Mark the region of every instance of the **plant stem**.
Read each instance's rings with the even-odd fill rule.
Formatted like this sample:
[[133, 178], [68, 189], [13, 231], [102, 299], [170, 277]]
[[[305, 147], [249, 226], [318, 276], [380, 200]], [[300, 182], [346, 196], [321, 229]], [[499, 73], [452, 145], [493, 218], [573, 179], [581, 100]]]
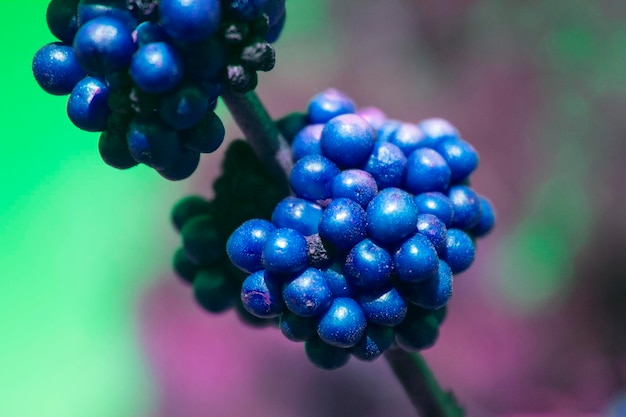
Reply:
[[423, 357], [418, 353], [410, 353], [400, 349], [394, 349], [386, 351], [384, 355], [391, 368], [402, 385], [409, 398], [421, 417], [460, 417], [464, 416], [464, 411], [457, 403], [452, 393], [444, 391], [438, 383]]
[[293, 165], [290, 148], [274, 123], [263, 105], [254, 91], [243, 94], [230, 91], [226, 91], [221, 96], [237, 124], [259, 159], [282, 186], [288, 187], [288, 176]]

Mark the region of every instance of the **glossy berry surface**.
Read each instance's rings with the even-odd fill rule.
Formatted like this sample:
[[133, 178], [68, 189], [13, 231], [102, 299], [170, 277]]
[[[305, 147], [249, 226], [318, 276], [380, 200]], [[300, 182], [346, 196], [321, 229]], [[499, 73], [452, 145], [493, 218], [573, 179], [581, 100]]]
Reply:
[[405, 184], [407, 190], [415, 194], [426, 192], [439, 191], [443, 191], [448, 187], [451, 177], [451, 170], [444, 158], [434, 150], [426, 148], [416, 150], [409, 155], [407, 162]]
[[452, 182], [458, 182], [467, 178], [477, 167], [479, 162], [477, 153], [471, 144], [460, 139], [449, 139], [441, 142], [436, 148], [437, 152], [443, 157], [450, 169]]
[[453, 274], [451, 269], [446, 262], [440, 259], [438, 269], [437, 276], [431, 279], [413, 284], [407, 295], [408, 299], [414, 304], [426, 309], [435, 310], [444, 307], [447, 303], [452, 295], [453, 285]]
[[392, 256], [383, 248], [377, 245], [369, 239], [364, 239], [353, 247], [347, 255], [343, 270], [346, 278], [354, 287], [365, 290], [374, 290], [388, 285], [390, 280], [393, 269], [393, 263]]
[[130, 74], [133, 80], [138, 87], [145, 92], [152, 93], [163, 93], [173, 89], [183, 80], [184, 72], [182, 59], [177, 51], [168, 44], [164, 42], [154, 42], [146, 45], [140, 48], [132, 58], [130, 69]]
[[394, 260], [395, 272], [400, 280], [406, 282], [418, 282], [431, 279], [436, 276], [437, 272], [439, 258], [435, 249], [427, 237], [418, 233], [413, 236], [402, 243], [398, 250], [394, 254]]
[[407, 311], [407, 304], [404, 298], [396, 288], [393, 287], [380, 291], [361, 295], [358, 301], [363, 311], [368, 322], [377, 325], [393, 327], [399, 324], [403, 321]]
[[449, 229], [447, 235], [446, 248], [445, 255], [442, 257], [450, 267], [453, 273], [459, 273], [465, 271], [474, 261], [476, 252], [475, 245], [471, 237], [465, 232], [459, 229]]
[[330, 304], [333, 298], [331, 290], [326, 281], [324, 273], [318, 269], [312, 268], [308, 268], [284, 286], [282, 295], [288, 309], [298, 316], [305, 317], [310, 317], [315, 316], [323, 312]]
[[283, 312], [284, 308], [281, 293], [280, 284], [276, 283], [272, 276], [264, 270], [261, 270], [249, 275], [242, 284], [241, 294], [241, 298], [244, 308], [256, 317], [265, 318], [269, 318], [276, 317]]
[[67, 103], [67, 114], [72, 123], [83, 130], [95, 132], [106, 130], [107, 125], [107, 121], [110, 111], [107, 103], [110, 91], [106, 83], [99, 78], [91, 77], [86, 77], [79, 81], [72, 90]]
[[330, 186], [331, 194], [331, 198], [335, 199], [340, 198], [347, 198], [357, 203], [365, 209], [374, 196], [378, 193], [378, 187], [375, 179], [366, 171], [355, 169], [345, 170], [334, 177]]
[[270, 235], [277, 229], [271, 222], [260, 219], [252, 219], [244, 223], [238, 228], [233, 233], [229, 238], [226, 245], [226, 251], [232, 263], [245, 272], [252, 273], [263, 269], [262, 258], [262, 254], [263, 248]]
[[355, 109], [355, 106], [351, 99], [343, 93], [335, 89], [329, 89], [314, 96], [310, 101], [308, 107], [308, 112], [309, 122], [312, 124], [325, 123], [337, 116], [354, 113]]
[[388, 141], [396, 146], [408, 157], [414, 151], [425, 146], [425, 137], [423, 133], [416, 125], [409, 123], [402, 123], [388, 136]]
[[318, 324], [318, 336], [325, 342], [332, 346], [343, 348], [349, 348], [355, 346], [361, 339], [365, 331], [367, 323], [363, 311], [357, 302], [351, 298], [335, 298], [328, 310], [322, 315]]
[[289, 180], [291, 187], [297, 196], [311, 200], [323, 200], [330, 197], [330, 184], [334, 177], [340, 172], [338, 167], [330, 160], [320, 155], [309, 155], [299, 160], [294, 166], [291, 172]]
[[51, 43], [43, 47], [35, 54], [32, 65], [32, 69], [36, 80], [42, 89], [50, 94], [57, 95], [65, 95], [70, 93], [74, 87], [86, 74], [76, 59], [73, 48], [71, 46], [58, 43]]
[[461, 229], [470, 229], [477, 225], [481, 218], [481, 205], [478, 195], [470, 187], [461, 185], [451, 187], [448, 191], [448, 195], [454, 211], [452, 226]]
[[370, 156], [363, 168], [367, 172], [375, 179], [379, 190], [392, 187], [400, 187], [404, 178], [407, 159], [403, 152], [395, 145], [389, 142], [379, 142], [375, 143]]
[[158, 169], [165, 169], [174, 163], [180, 154], [180, 147], [177, 134], [174, 130], [167, 127], [157, 119], [140, 119], [138, 118], [131, 123], [128, 130], [127, 139], [128, 147], [131, 154], [136, 161]]
[[470, 233], [476, 238], [481, 237], [486, 235], [493, 229], [495, 222], [496, 216], [494, 208], [491, 202], [485, 197], [479, 196], [480, 208], [481, 215], [480, 220], [474, 227], [470, 229]]
[[456, 128], [450, 123], [447, 120], [439, 118], [431, 118], [423, 121], [418, 124], [419, 129], [423, 132], [425, 139], [425, 146], [435, 149], [439, 144], [445, 140], [454, 139], [452, 140], [459, 139], [459, 134]]
[[417, 229], [419, 233], [427, 237], [439, 255], [445, 252], [446, 245], [447, 229], [445, 225], [437, 216], [430, 214], [418, 214]]
[[348, 250], [364, 238], [366, 234], [366, 214], [362, 207], [350, 199], [340, 198], [332, 201], [326, 208], [320, 220], [319, 227], [320, 236], [336, 248], [342, 250]]
[[269, 235], [263, 247], [262, 254], [262, 261], [263, 265], [268, 271], [283, 274], [294, 273], [302, 270], [306, 267], [308, 259], [307, 250], [307, 241], [301, 234], [295, 230], [287, 228], [278, 228]]
[[370, 203], [367, 208], [367, 230], [369, 234], [374, 240], [387, 244], [396, 243], [416, 231], [418, 212], [412, 195], [398, 188], [388, 188], [381, 191]]
[[362, 118], [353, 114], [347, 114], [338, 116], [330, 120], [324, 127], [321, 134], [320, 145], [322, 154], [331, 160], [341, 168], [354, 168], [359, 166], [367, 160], [375, 141], [375, 133], [372, 127]]
[[307, 200], [291, 196], [284, 199], [277, 205], [272, 214], [272, 221], [277, 227], [294, 229], [299, 232], [304, 236], [312, 235], [318, 233], [318, 227], [323, 211], [319, 205]]
[[451, 227], [454, 214], [454, 210], [450, 199], [442, 193], [438, 192], [428, 192], [426, 193], [422, 193], [415, 196], [415, 201], [419, 214], [430, 214], [434, 215], [442, 221], [446, 227]]
[[217, 0], [161, 0], [159, 4], [159, 9], [160, 23], [168, 34], [173, 38], [180, 41], [200, 41], [210, 36], [218, 30], [221, 18], [221, 1]]
[[365, 335], [362, 338], [360, 342], [351, 349], [352, 355], [361, 360], [368, 361], [372, 361], [382, 355], [385, 351], [391, 347], [394, 342], [394, 330], [391, 328], [386, 326], [368, 325]]
[[321, 135], [324, 124], [315, 124], [313, 125], [308, 125], [298, 132], [293, 141], [292, 146], [292, 152], [294, 161], [298, 161], [305, 156], [310, 155], [322, 155], [320, 144]]

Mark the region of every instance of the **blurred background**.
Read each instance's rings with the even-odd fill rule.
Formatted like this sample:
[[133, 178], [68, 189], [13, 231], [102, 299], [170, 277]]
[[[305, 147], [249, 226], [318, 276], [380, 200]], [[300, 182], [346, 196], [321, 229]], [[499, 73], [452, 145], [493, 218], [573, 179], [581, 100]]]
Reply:
[[[394, 118], [415, 122], [434, 115], [449, 119], [480, 152], [481, 164], [472, 181], [478, 192], [491, 198], [498, 211], [498, 226], [491, 236], [479, 242], [476, 264], [456, 280], [455, 293], [437, 345], [424, 353], [444, 387], [450, 387], [471, 416], [617, 416], [618, 403], [626, 410], [626, 163], [626, 5], [618, 0], [499, 1], [495, 0], [289, 0], [287, 26], [277, 46], [278, 60], [275, 71], [261, 76], [258, 93], [274, 117], [305, 108], [310, 96], [331, 86], [344, 90], [361, 106], [376, 105]], [[170, 257], [180, 242], [169, 221], [169, 210], [180, 197], [194, 192], [209, 197], [222, 154], [205, 155], [192, 179], [172, 184], [142, 166], [121, 173], [100, 162], [96, 134], [78, 131], [65, 116], [65, 97], [51, 97], [38, 88], [30, 70], [33, 53], [53, 39], [45, 25], [46, 0], [19, 2], [1, 0], [0, 31], [4, 40], [1, 76], [0, 219], [2, 283], [0, 287], [0, 417], [236, 417], [246, 415], [319, 417], [413, 415], [411, 406], [383, 360], [365, 364], [355, 360], [339, 371], [323, 373], [308, 363], [301, 344], [289, 343], [277, 330], [245, 328], [232, 313], [211, 317], [194, 304], [190, 290], [171, 273]], [[239, 134], [224, 109], [220, 106], [229, 141]]]

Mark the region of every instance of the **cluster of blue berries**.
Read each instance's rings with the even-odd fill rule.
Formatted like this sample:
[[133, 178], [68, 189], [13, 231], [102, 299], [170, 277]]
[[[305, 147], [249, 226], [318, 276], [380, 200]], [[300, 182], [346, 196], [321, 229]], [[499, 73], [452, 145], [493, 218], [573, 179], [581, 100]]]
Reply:
[[431, 346], [438, 336], [438, 328], [445, 314], [445, 307], [452, 293], [453, 275], [467, 270], [475, 258], [475, 239], [486, 235], [495, 224], [492, 204], [469, 186], [469, 176], [478, 166], [478, 155], [470, 144], [462, 140], [454, 126], [441, 119], [427, 119], [416, 125], [387, 119], [380, 110], [373, 108], [357, 110], [351, 99], [337, 90], [328, 90], [315, 96], [309, 103], [306, 126], [291, 140], [295, 164], [288, 180], [294, 194], [280, 201], [271, 215], [271, 221], [259, 219], [247, 220], [228, 238], [226, 251], [233, 264], [248, 274], [241, 288], [241, 299], [246, 310], [257, 317], [275, 320], [278, 316], [280, 329], [289, 340], [304, 341], [306, 354], [314, 364], [327, 370], [343, 366], [351, 356], [372, 361], [393, 345], [408, 350], [419, 350]]
[[242, 93], [256, 88], [257, 70], [268, 71], [274, 67], [274, 51], [270, 43], [278, 39], [285, 20], [285, 0], [51, 0], [47, 10], [47, 23], [51, 32], [59, 41], [44, 46], [34, 56], [32, 68], [36, 80], [46, 92], [56, 95], [68, 95], [67, 112], [70, 120], [79, 128], [87, 131], [100, 132], [99, 149], [102, 159], [111, 166], [124, 170], [141, 162], [153, 168], [166, 179], [175, 180], [187, 178], [197, 167], [201, 153], [210, 153], [217, 149], [224, 139], [224, 126], [214, 112], [217, 99], [224, 89]]

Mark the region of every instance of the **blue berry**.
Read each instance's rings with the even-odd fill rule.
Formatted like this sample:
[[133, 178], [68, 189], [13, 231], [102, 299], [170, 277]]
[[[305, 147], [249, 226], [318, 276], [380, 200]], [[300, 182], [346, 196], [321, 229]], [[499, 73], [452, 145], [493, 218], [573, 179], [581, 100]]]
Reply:
[[47, 24], [51, 33], [56, 37], [63, 42], [71, 44], [78, 28], [77, 19], [77, 6], [80, 0], [51, 0], [47, 8], [46, 15]]
[[186, 148], [202, 153], [211, 153], [217, 150], [224, 140], [225, 134], [225, 128], [220, 118], [212, 111], [208, 111], [204, 117], [200, 122], [189, 128], [179, 132], [181, 143]]
[[98, 145], [99, 154], [105, 163], [117, 169], [127, 169], [136, 166], [138, 163], [131, 155], [128, 148], [125, 134], [108, 131], [103, 131], [99, 138]]
[[282, 292], [283, 298], [288, 309], [299, 316], [306, 317], [316, 316], [324, 311], [330, 304], [333, 298], [331, 290], [326, 282], [324, 273], [318, 269], [314, 268], [308, 268], [285, 285]]
[[407, 159], [403, 152], [395, 145], [389, 142], [379, 142], [375, 143], [370, 156], [363, 169], [374, 177], [379, 190], [392, 187], [399, 187], [402, 183], [404, 178]]
[[234, 231], [229, 238], [226, 244], [226, 251], [232, 263], [240, 269], [248, 273], [252, 273], [263, 269], [262, 258], [262, 254], [263, 248], [270, 235], [277, 229], [272, 223], [265, 220], [257, 219], [253, 219], [245, 222]]
[[283, 312], [284, 308], [282, 299], [280, 283], [276, 282], [276, 278], [263, 269], [248, 276], [243, 282], [241, 292], [241, 300], [244, 308], [251, 314], [257, 317], [264, 318], [271, 318], [279, 316]]
[[293, 160], [297, 161], [308, 155], [322, 155], [320, 144], [321, 133], [324, 126], [323, 124], [313, 124], [305, 127], [299, 132], [298, 132], [293, 141], [292, 146], [292, 152]]
[[86, 77], [78, 82], [71, 92], [67, 105], [67, 112], [68, 116], [74, 125], [83, 130], [93, 132], [106, 130], [107, 125], [107, 121], [110, 111], [108, 107], [109, 88], [103, 80], [93, 77]]
[[369, 292], [361, 295], [358, 300], [368, 322], [379, 325], [392, 327], [397, 325], [402, 322], [405, 317], [407, 310], [407, 304], [396, 288], [392, 287], [376, 292]]
[[347, 255], [344, 266], [344, 273], [348, 282], [358, 288], [364, 290], [374, 290], [388, 285], [390, 280], [393, 268], [393, 261], [391, 255], [384, 249], [377, 245], [369, 239], [364, 239], [353, 247]]
[[320, 141], [320, 145], [323, 155], [335, 163], [342, 168], [355, 168], [366, 162], [370, 154], [376, 138], [375, 132], [367, 122], [362, 118], [354, 114], [344, 114], [336, 117], [330, 120], [323, 128]]
[[413, 198], [409, 193], [397, 188], [388, 188], [383, 190], [371, 201], [366, 210], [367, 218], [367, 232], [372, 239], [383, 244], [395, 244], [416, 231], [418, 212]]
[[159, 115], [164, 122], [174, 129], [181, 130], [190, 128], [200, 122], [207, 113], [209, 106], [209, 100], [199, 88], [192, 84], [183, 84], [172, 91], [163, 96], [158, 111]]
[[394, 254], [394, 270], [399, 280], [410, 283], [424, 281], [432, 278], [437, 275], [437, 271], [439, 258], [435, 249], [427, 237], [418, 233], [406, 240]]
[[436, 147], [436, 151], [445, 159], [451, 171], [451, 181], [453, 183], [465, 180], [477, 167], [479, 162], [478, 154], [471, 144], [460, 139], [450, 139], [443, 141]]
[[418, 126], [425, 136], [425, 146], [431, 148], [436, 148], [438, 144], [445, 140], [452, 139], [459, 139], [459, 134], [455, 127], [445, 120], [438, 118], [432, 118], [424, 120], [418, 124]]
[[416, 149], [408, 158], [406, 169], [405, 185], [407, 190], [415, 194], [426, 192], [438, 191], [442, 191], [446, 189], [450, 183], [451, 173], [450, 168], [443, 157], [434, 150], [426, 148]]
[[290, 174], [289, 182], [295, 194], [300, 197], [312, 200], [323, 200], [330, 197], [330, 183], [334, 177], [340, 172], [336, 165], [328, 159], [320, 155], [309, 155], [299, 160], [294, 166]]
[[374, 129], [378, 130], [383, 124], [387, 119], [386, 115], [383, 111], [376, 107], [367, 107], [356, 110], [356, 114], [365, 119]]
[[264, 10], [266, 4], [268, 0], [230, 0], [226, 2], [229, 12], [233, 14], [237, 18], [245, 20], [252, 20], [256, 18], [260, 17]]
[[423, 133], [416, 125], [409, 123], [402, 123], [389, 135], [388, 140], [391, 143], [395, 145], [408, 157], [415, 150], [425, 146], [425, 138]]
[[331, 196], [333, 199], [340, 198], [348, 198], [358, 203], [361, 207], [366, 208], [370, 201], [378, 192], [378, 188], [375, 180], [368, 172], [361, 170], [353, 169], [343, 171], [334, 177], [330, 185], [331, 191]]
[[409, 351], [419, 351], [433, 346], [439, 335], [439, 323], [435, 315], [418, 307], [412, 307], [408, 310], [406, 319], [399, 325], [395, 327], [395, 342], [403, 349]]
[[473, 263], [475, 256], [475, 245], [471, 237], [465, 232], [460, 229], [448, 229], [445, 255], [441, 257], [450, 267], [453, 273], [459, 273], [465, 271]]
[[132, 33], [135, 42], [139, 48], [147, 44], [157, 42], [168, 42], [170, 39], [162, 26], [156, 23], [148, 21], [145, 21], [138, 25]]
[[143, 119], [137, 118], [130, 124], [127, 135], [127, 141], [130, 153], [136, 161], [143, 163], [156, 169], [164, 169], [170, 166], [177, 160], [180, 153], [180, 147], [177, 135], [175, 131], [167, 127], [157, 119]]
[[86, 74], [76, 59], [72, 46], [56, 43], [51, 43], [41, 48], [35, 55], [32, 64], [32, 69], [36, 80], [42, 89], [50, 94], [57, 95], [65, 95], [70, 93], [75, 86]]
[[272, 214], [272, 222], [278, 227], [290, 228], [296, 230], [306, 237], [318, 233], [318, 225], [323, 212], [322, 208], [318, 205], [310, 201], [291, 196], [282, 200], [275, 208]]
[[312, 124], [325, 123], [337, 116], [356, 112], [355, 111], [355, 106], [351, 99], [337, 89], [329, 89], [314, 96], [310, 101], [308, 107], [308, 112], [309, 122]]
[[220, 0], [161, 0], [159, 4], [159, 19], [166, 32], [173, 38], [180, 41], [200, 41], [216, 33], [219, 28], [222, 13]]
[[200, 158], [200, 153], [189, 149], [181, 149], [178, 157], [169, 165], [165, 168], [157, 169], [157, 171], [162, 177], [172, 181], [177, 181], [186, 179], [194, 173], [199, 164]]
[[431, 214], [437, 216], [446, 226], [451, 228], [454, 214], [453, 206], [449, 198], [440, 192], [429, 192], [425, 193], [422, 193], [415, 196], [415, 200], [419, 214]]
[[490, 201], [486, 197], [479, 196], [480, 207], [481, 215], [480, 220], [474, 227], [470, 229], [470, 233], [476, 238], [485, 236], [491, 231], [495, 223], [495, 211]]
[[130, 31], [134, 30], [138, 23], [136, 18], [127, 10], [123, 1], [116, 4], [102, 4], [94, 2], [90, 2], [80, 1], [77, 10], [78, 27], [82, 27], [89, 21], [101, 17], [106, 17], [118, 20], [120, 22], [126, 26]]
[[382, 355], [394, 342], [394, 331], [391, 327], [368, 324], [366, 332], [360, 342], [351, 349], [351, 353], [358, 359], [366, 361], [372, 361]]
[[182, 59], [176, 50], [166, 42], [155, 42], [143, 46], [136, 52], [132, 58], [130, 69], [130, 75], [137, 86], [144, 92], [157, 94], [166, 92], [171, 90], [179, 84], [183, 78], [183, 63]]
[[347, 349], [331, 346], [318, 337], [313, 337], [305, 342], [305, 352], [309, 360], [317, 367], [326, 370], [334, 370], [342, 367], [350, 360], [350, 351]]
[[472, 228], [478, 224], [481, 218], [481, 205], [478, 196], [470, 187], [462, 185], [452, 186], [448, 191], [448, 196], [453, 207], [454, 213], [452, 227], [467, 230]]
[[185, 223], [181, 230], [181, 234], [183, 243], [183, 247], [189, 259], [198, 265], [213, 263], [223, 256], [223, 243], [217, 232], [214, 218], [210, 215], [205, 215], [197, 216]]
[[347, 251], [364, 238], [366, 234], [366, 214], [362, 207], [352, 200], [344, 198], [340, 198], [332, 201], [325, 209], [319, 224], [319, 235], [324, 241], [329, 243], [337, 249]]
[[285, 0], [266, 0], [266, 3], [264, 7], [264, 12], [268, 17], [269, 22], [269, 26], [271, 27], [277, 24], [281, 18], [285, 15], [286, 8], [285, 7]]
[[278, 274], [294, 274], [306, 268], [308, 259], [308, 253], [307, 242], [302, 234], [293, 229], [285, 228], [279, 228], [272, 232], [267, 239], [263, 247], [262, 254], [262, 262], [265, 268], [269, 271]]
[[378, 141], [385, 142], [389, 141], [389, 140], [395, 132], [402, 124], [402, 122], [395, 120], [385, 120], [377, 129], [377, 137]]
[[349, 284], [344, 274], [340, 272], [342, 267], [336, 263], [329, 268], [325, 271], [326, 277], [326, 281], [330, 288], [334, 298], [341, 297], [347, 297], [351, 298], [354, 296], [355, 292], [352, 285]]
[[84, 70], [90, 74], [103, 75], [118, 71], [128, 66], [136, 49], [131, 30], [120, 20], [109, 17], [98, 17], [89, 21], [80, 27], [75, 36], [73, 43], [76, 59]]
[[418, 216], [417, 229], [419, 233], [427, 237], [439, 255], [445, 252], [446, 245], [447, 229], [445, 225], [437, 216], [430, 214], [419, 214]]
[[284, 311], [280, 316], [279, 328], [286, 338], [292, 341], [299, 342], [303, 342], [315, 337], [317, 337], [317, 320], [313, 317], [303, 317], [295, 314], [289, 311]]
[[446, 305], [452, 295], [453, 287], [453, 274], [451, 269], [446, 263], [440, 259], [437, 276], [425, 281], [412, 284], [408, 296], [409, 300], [413, 303], [423, 308], [431, 310], [439, 309]]
[[273, 43], [277, 41], [281, 34], [285, 24], [286, 20], [286, 11], [276, 22], [269, 27], [268, 32], [264, 35], [264, 40], [269, 43]]
[[340, 297], [333, 300], [332, 304], [324, 314], [320, 318], [317, 331], [320, 338], [325, 342], [333, 346], [343, 348], [349, 348], [355, 346], [361, 339], [364, 335], [367, 323], [365, 316], [360, 306], [354, 299]]

